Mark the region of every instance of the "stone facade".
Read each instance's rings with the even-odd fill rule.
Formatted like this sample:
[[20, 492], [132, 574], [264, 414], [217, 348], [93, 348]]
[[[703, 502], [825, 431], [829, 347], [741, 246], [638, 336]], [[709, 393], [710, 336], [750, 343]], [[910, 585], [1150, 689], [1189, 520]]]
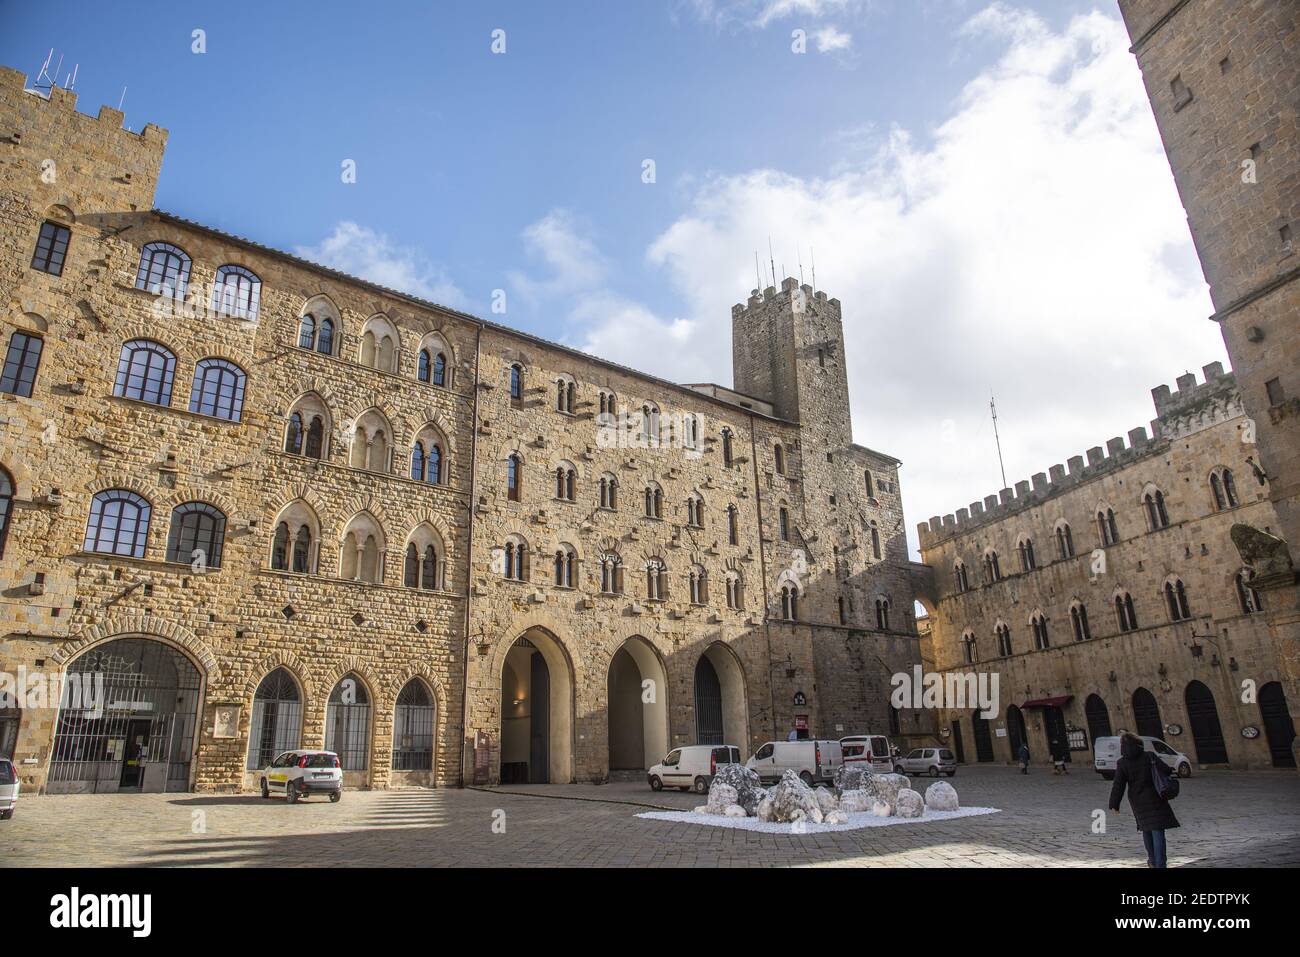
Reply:
[[[1267, 481], [1250, 465], [1254, 452], [1235, 379], [1216, 363], [1205, 367], [1203, 383], [1190, 374], [1152, 391], [1157, 413], [1150, 432], [1140, 427], [1074, 458], [969, 507], [918, 526], [922, 556], [935, 573], [926, 642], [940, 673], [989, 672], [999, 675], [998, 715], [982, 725], [971, 708], [945, 707], [939, 721], [967, 760], [1015, 761], [1023, 725], [1033, 760], [1045, 762], [1075, 730], [1073, 761], [1091, 762], [1092, 738], [1124, 729], [1159, 736], [1200, 763], [1260, 767], [1288, 764], [1293, 735], [1282, 674], [1259, 595], [1232, 541], [1231, 530], [1239, 522], [1273, 532], [1278, 524]], [[1143, 688], [1154, 698], [1159, 717], [1143, 714]], [[1217, 714], [1218, 738], [1203, 705], [1208, 699]], [[1268, 718], [1281, 701], [1282, 720]], [[1124, 621], [1117, 600], [1134, 616]]]
[[[0, 673], [56, 674], [118, 638], [141, 637], [175, 648], [200, 676], [195, 737], [176, 787], [227, 791], [258, 785], [248, 766], [255, 693], [265, 677], [283, 667], [302, 704], [294, 729], [303, 748], [327, 745], [328, 699], [347, 683], [370, 708], [360, 730], [364, 765], [344, 775], [353, 787], [498, 781], [504, 764], [556, 782], [604, 780], [613, 751], [643, 767], [708, 727], [745, 752], [798, 726], [820, 737], [897, 728], [902, 739], [923, 733], [920, 714], [890, 712], [889, 677], [919, 659], [913, 604], [919, 569], [907, 560], [896, 460], [852, 443], [838, 301], [788, 279], [733, 309], [738, 389], [673, 384], [326, 268], [151, 208], [167, 133], [151, 125], [138, 135], [123, 129], [121, 113], [78, 114], [72, 93], [28, 93], [21, 73], [0, 69], [3, 192], [0, 196], [0, 333], [7, 348], [22, 334], [43, 344], [32, 393], [2, 396], [3, 466], [13, 491], [3, 541]], [[140, 553], [110, 555], [85, 544], [97, 493], [131, 492], [152, 509]], [[397, 698], [414, 678], [433, 700], [432, 768], [394, 769]], [[12, 752], [28, 787], [45, 788], [56, 735], [56, 707], [3, 712], [17, 731]], [[127, 397], [117, 374], [126, 341], [160, 342], [175, 357], [168, 401]], [[219, 568], [178, 554], [168, 545], [177, 506], [205, 502], [225, 516]], [[242, 410], [235, 421], [202, 411], [198, 363], [217, 356], [243, 372]], [[166, 242], [189, 257], [188, 296], [179, 302], [136, 278], [146, 245]], [[261, 280], [254, 316], [212, 308], [219, 268], [233, 263]], [[61, 275], [31, 266], [43, 222], [71, 231]], [[289, 420], [321, 418], [319, 455], [293, 450]], [[411, 477], [415, 442], [441, 449], [439, 482]], [[783, 340], [766, 373], [742, 352], [765, 328]], [[301, 556], [272, 567], [282, 523], [291, 555], [299, 526], [311, 534]], [[602, 557], [620, 558], [623, 587], [602, 588]], [[302, 347], [310, 314], [315, 344], [326, 318], [334, 325], [329, 348]], [[421, 353], [445, 357], [440, 379], [421, 380]], [[438, 570], [426, 580], [406, 556], [436, 553]], [[653, 405], [658, 431], [647, 440], [640, 411]], [[602, 508], [601, 479], [617, 482], [617, 501]], [[659, 489], [659, 516], [646, 516], [645, 489]], [[523, 574], [509, 576], [521, 542], [527, 545]], [[518, 466], [518, 494], [509, 491], [510, 460]], [[722, 715], [697, 716], [697, 700]], [[546, 702], [529, 698], [545, 680]]]
[[[1296, 56], [1300, 38], [1300, 3], [1226, 0], [1118, 0], [1198, 254], [1229, 355], [1258, 443], [1258, 461], [1269, 475], [1270, 493], [1278, 518], [1275, 534], [1290, 548], [1261, 572], [1260, 587], [1271, 595], [1267, 615], [1291, 701], [1300, 700], [1300, 595], [1294, 561], [1300, 541], [1300, 255], [1300, 74]], [[1276, 551], [1275, 545], [1245, 528], [1238, 534], [1251, 561], [1256, 542]]]

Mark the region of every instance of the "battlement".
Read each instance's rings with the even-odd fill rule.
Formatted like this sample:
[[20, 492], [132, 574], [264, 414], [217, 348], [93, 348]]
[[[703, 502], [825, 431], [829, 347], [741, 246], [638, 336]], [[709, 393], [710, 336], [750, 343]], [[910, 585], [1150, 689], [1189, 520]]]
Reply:
[[751, 310], [765, 309], [773, 304], [786, 305], [792, 303], [795, 289], [800, 289], [808, 299], [813, 300], [819, 304], [819, 311], [828, 309], [838, 316], [841, 310], [841, 302], [836, 298], [828, 298], [824, 291], [814, 291], [813, 287], [807, 284], [801, 285], [794, 277], [787, 277], [781, 281], [780, 289], [770, 286], [760, 292], [757, 288], [752, 290], [746, 303], [735, 303], [732, 308], [733, 321], [742, 317]]
[[1163, 450], [1172, 439], [1242, 413], [1234, 376], [1224, 371], [1221, 363], [1215, 362], [1203, 367], [1204, 383], [1198, 384], [1194, 373], [1178, 377], [1176, 393], [1165, 384], [1151, 390], [1157, 413], [1149, 435], [1146, 427], [1137, 427], [1127, 432], [1127, 445], [1124, 437], [1116, 436], [1107, 440], [1104, 447], [1096, 446], [1068, 459], [1067, 465], [1053, 464], [1046, 473], [1035, 473], [1029, 481], [1022, 481], [943, 517], [935, 516], [917, 526], [919, 543], [922, 550], [935, 546], [948, 539], [1023, 511], [1092, 479], [1115, 472], [1135, 461]]
[[55, 86], [47, 91], [27, 88], [27, 76], [20, 71], [0, 65], [0, 134], [16, 147], [0, 159], [6, 184], [31, 194], [31, 203], [40, 211], [51, 205], [63, 206], [78, 215], [151, 209], [168, 135], [166, 130], [149, 122], [138, 134], [124, 127], [124, 112], [104, 105], [95, 116], [77, 111], [77, 93]]

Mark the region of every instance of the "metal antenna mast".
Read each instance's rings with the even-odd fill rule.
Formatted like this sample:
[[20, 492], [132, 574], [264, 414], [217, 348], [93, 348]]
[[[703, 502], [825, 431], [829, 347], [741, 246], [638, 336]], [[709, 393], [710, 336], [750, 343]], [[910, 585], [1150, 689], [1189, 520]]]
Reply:
[[774, 255], [772, 248], [771, 238], [769, 234], [769, 246], [770, 264], [772, 280], [772, 285], [776, 287], [775, 276], [775, 268]]
[[991, 388], [990, 393], [990, 407], [992, 418], [998, 455], [1003, 488], [1007, 488], [1007, 482], [1005, 476], [1005, 470], [997, 425], [997, 416], [995, 403], [992, 390]]

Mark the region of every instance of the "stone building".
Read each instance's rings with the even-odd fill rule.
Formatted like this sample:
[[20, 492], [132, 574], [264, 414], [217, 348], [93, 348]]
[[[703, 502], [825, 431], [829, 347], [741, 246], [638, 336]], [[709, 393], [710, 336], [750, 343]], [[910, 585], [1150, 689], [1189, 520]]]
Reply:
[[224, 790], [257, 787], [257, 769], [282, 749], [324, 746], [339, 752], [350, 786], [510, 781], [602, 781], [613, 771], [640, 771], [680, 743], [728, 742], [748, 753], [771, 737], [885, 731], [920, 740], [921, 716], [888, 707], [889, 676], [919, 660], [912, 601], [919, 569], [907, 559], [896, 459], [852, 443], [840, 303], [789, 278], [732, 309], [736, 387], [673, 384], [320, 266], [152, 208], [167, 133], [152, 124], [133, 134], [115, 109], [82, 115], [69, 91], [27, 92], [20, 72], [0, 69], [0, 334], [6, 358], [0, 389], [0, 672], [20, 691], [0, 714], [0, 750], [13, 755], [27, 786], [51, 791]]
[[1150, 429], [1137, 428], [1061, 465], [918, 528], [923, 559], [934, 571], [934, 593], [928, 597], [928, 652], [940, 674], [997, 673], [1000, 699], [996, 718], [946, 700], [938, 728], [963, 761], [1013, 761], [1025, 741], [1034, 760], [1046, 763], [1058, 751], [1090, 765], [1094, 738], [1124, 730], [1163, 738], [1198, 764], [1246, 767], [1294, 766], [1291, 710], [1254, 571], [1244, 565], [1233, 543], [1231, 528], [1244, 523], [1273, 533], [1278, 525], [1268, 482], [1256, 464], [1236, 379], [1216, 362], [1204, 368], [1202, 383], [1192, 373], [1152, 390], [1157, 416]]
[[1294, 561], [1300, 541], [1300, 258], [1297, 254], [1300, 204], [1300, 4], [1293, 2], [1242, 2], [1238, 0], [1118, 0], [1184, 209], [1216, 312], [1209, 318], [1219, 324], [1258, 445], [1258, 462], [1269, 476], [1270, 495], [1278, 516], [1272, 537], [1260, 536], [1259, 529], [1244, 525], [1236, 534], [1244, 558], [1257, 568], [1260, 589], [1269, 595], [1267, 616], [1295, 718], [1300, 721], [1300, 595]]

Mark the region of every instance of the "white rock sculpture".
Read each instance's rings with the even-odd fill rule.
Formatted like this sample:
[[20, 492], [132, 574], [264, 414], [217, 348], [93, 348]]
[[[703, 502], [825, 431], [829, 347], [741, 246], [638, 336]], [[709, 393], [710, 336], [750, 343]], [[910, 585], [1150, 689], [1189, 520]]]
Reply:
[[839, 802], [839, 809], [847, 813], [861, 813], [870, 811], [874, 802], [866, 791], [859, 789], [843, 791]]
[[848, 817], [842, 810], [834, 809], [824, 815], [823, 823], [835, 825], [848, 823]]
[[883, 801], [878, 801], [872, 805], [872, 812], [874, 816], [881, 817], [887, 817], [891, 816], [892, 810], [891, 806]]
[[920, 793], [909, 788], [904, 788], [898, 792], [895, 810], [895, 816], [902, 818], [921, 818], [924, 813], [925, 802]]
[[833, 792], [824, 787], [818, 787], [814, 789], [814, 795], [818, 806], [824, 815], [829, 812], [835, 810], [838, 806], [838, 800]]
[[760, 803], [758, 816], [764, 820], [784, 823], [798, 821], [822, 822], [823, 816], [813, 789], [803, 782], [793, 770], [786, 770], [778, 784], [768, 792], [768, 796]]
[[958, 795], [952, 785], [946, 782], [936, 782], [928, 787], [925, 793], [925, 804], [929, 809], [939, 811], [955, 811], [959, 809]]
[[736, 789], [715, 779], [709, 791], [707, 807], [707, 813], [722, 815], [727, 807], [738, 803], [738, 795]]
[[733, 818], [744, 818], [748, 816], [744, 808], [738, 804], [731, 804], [726, 807], [723, 812], [725, 816]]
[[713, 786], [724, 784], [734, 788], [736, 792], [734, 803], [740, 804], [750, 816], [756, 815], [758, 804], [766, 797], [767, 792], [762, 786], [758, 775], [755, 771], [739, 764], [726, 764], [718, 768], [713, 780]]

